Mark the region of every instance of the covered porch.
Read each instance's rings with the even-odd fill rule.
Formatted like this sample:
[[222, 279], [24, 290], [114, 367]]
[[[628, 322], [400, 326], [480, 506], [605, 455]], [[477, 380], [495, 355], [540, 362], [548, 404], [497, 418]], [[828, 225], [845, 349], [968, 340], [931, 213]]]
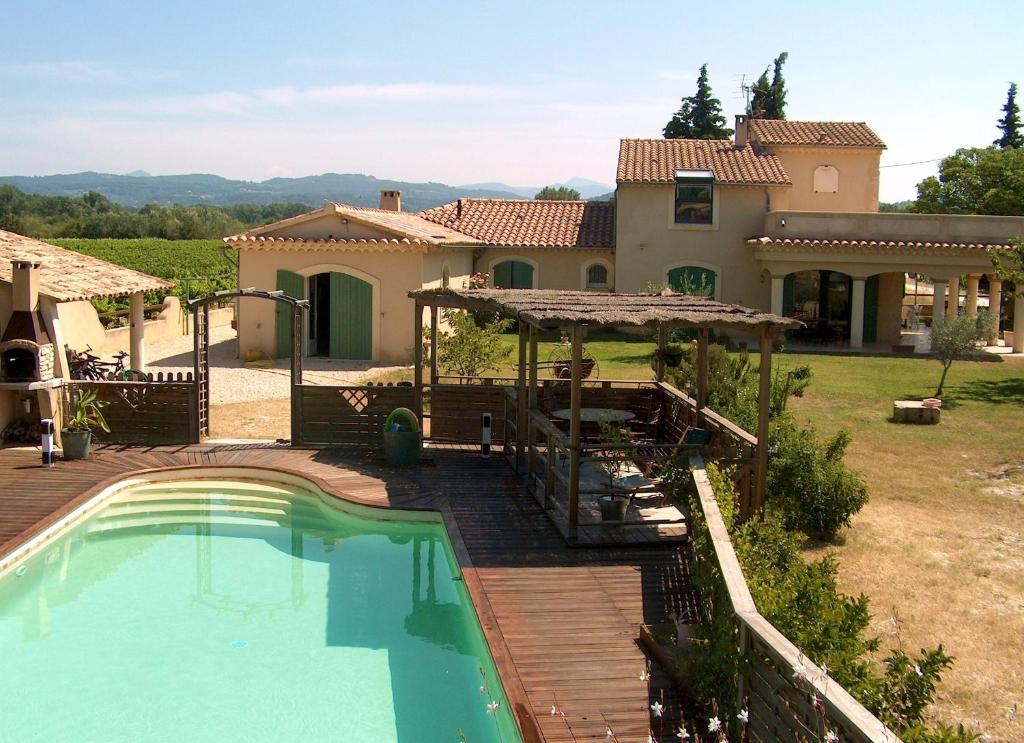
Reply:
[[[705, 298], [676, 294], [603, 294], [548, 290], [448, 289], [410, 292], [416, 303], [416, 330], [422, 338], [424, 310], [429, 308], [433, 350], [440, 309], [495, 313], [518, 322], [517, 378], [503, 389], [501, 439], [513, 467], [570, 544], [634, 544], [687, 538], [685, 518], [669, 496], [676, 458], [700, 454], [735, 467], [743, 517], [750, 517], [764, 506], [767, 453], [767, 433], [773, 344], [782, 331], [801, 327], [798, 321]], [[758, 337], [761, 357], [757, 437], [706, 407], [709, 333], [713, 329], [737, 331]], [[583, 346], [587, 330], [599, 328], [646, 328], [655, 333], [658, 341], [650, 383], [589, 379]], [[678, 328], [696, 329], [696, 382], [690, 396], [665, 382], [667, 348], [671, 332]], [[436, 439], [441, 409], [434, 404], [440, 378], [435, 353], [429, 354], [429, 384], [424, 384], [426, 359], [421, 346], [416, 353], [413, 408]], [[570, 358], [561, 378], [541, 380], [537, 349], [540, 332], [556, 330], [569, 337]], [[480, 385], [466, 379], [464, 416], [471, 416]], [[445, 394], [458, 392], [443, 384]], [[431, 397], [424, 406], [424, 391]]]

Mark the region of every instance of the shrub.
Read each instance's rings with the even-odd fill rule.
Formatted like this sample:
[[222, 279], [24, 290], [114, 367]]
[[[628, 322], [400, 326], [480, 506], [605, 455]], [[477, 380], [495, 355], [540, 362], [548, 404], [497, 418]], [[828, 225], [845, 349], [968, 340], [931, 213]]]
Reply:
[[798, 428], [788, 415], [774, 419], [770, 432], [769, 448], [768, 490], [769, 506], [780, 514], [782, 522], [786, 528], [799, 530], [817, 539], [832, 540], [841, 528], [850, 524], [851, 517], [861, 509], [868, 499], [867, 489], [858, 474], [846, 467], [843, 458], [849, 442], [849, 434], [842, 430], [824, 443], [820, 442], [813, 428]]
[[512, 348], [502, 342], [501, 335], [512, 324], [511, 320], [502, 319], [492, 320], [481, 327], [472, 315], [464, 312], [446, 309], [441, 314], [450, 327], [449, 332], [440, 333], [437, 340], [438, 362], [448, 372], [467, 377], [478, 376], [485, 371], [496, 371], [510, 356]]

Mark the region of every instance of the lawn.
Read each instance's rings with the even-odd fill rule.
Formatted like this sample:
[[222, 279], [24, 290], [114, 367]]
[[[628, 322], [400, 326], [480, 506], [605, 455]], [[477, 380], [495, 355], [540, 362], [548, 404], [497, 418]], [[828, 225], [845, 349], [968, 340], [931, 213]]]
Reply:
[[[998, 740], [1019, 740], [1024, 730], [1007, 710], [1024, 703], [1024, 428], [1024, 358], [955, 363], [948, 378], [940, 426], [901, 426], [889, 422], [893, 400], [931, 396], [942, 369], [936, 361], [924, 358], [781, 353], [774, 360], [785, 367], [808, 363], [815, 375], [806, 396], [793, 402], [792, 412], [826, 435], [844, 427], [853, 436], [846, 460], [867, 482], [872, 498], [837, 544], [807, 546], [808, 557], [833, 552], [839, 560], [842, 590], [869, 595], [874, 615], [873, 629], [887, 647], [901, 644], [909, 651], [942, 643], [957, 660], [941, 686], [931, 716], [939, 720], [975, 723]], [[649, 359], [655, 344], [645, 339], [622, 340], [621, 336], [595, 336], [585, 345], [598, 361], [602, 379], [651, 379]], [[547, 359], [555, 343], [549, 338], [540, 344], [539, 359]], [[513, 376], [511, 363], [498, 373]], [[512, 335], [505, 340], [513, 349], [517, 341]]]

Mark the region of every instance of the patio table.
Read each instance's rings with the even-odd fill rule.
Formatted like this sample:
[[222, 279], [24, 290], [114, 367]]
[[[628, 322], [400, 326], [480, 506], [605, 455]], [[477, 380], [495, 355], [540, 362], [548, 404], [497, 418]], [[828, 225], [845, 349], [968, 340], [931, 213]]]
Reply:
[[[631, 420], [636, 416], [631, 411], [618, 409], [606, 408], [598, 408], [584, 407], [580, 409], [580, 421], [583, 423], [591, 423], [595, 424], [604, 421], [610, 423], [614, 422], [623, 423]], [[553, 411], [551, 414], [556, 418], [567, 421], [571, 421], [571, 410], [567, 408]]]

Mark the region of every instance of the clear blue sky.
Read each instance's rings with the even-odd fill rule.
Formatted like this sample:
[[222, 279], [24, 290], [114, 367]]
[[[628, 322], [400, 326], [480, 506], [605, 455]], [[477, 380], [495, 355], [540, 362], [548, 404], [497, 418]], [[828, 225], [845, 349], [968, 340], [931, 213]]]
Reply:
[[[619, 137], [656, 137], [683, 95], [692, 94], [698, 65], [709, 62], [712, 84], [729, 118], [742, 110], [740, 75], [756, 76], [782, 50], [788, 51], [789, 119], [866, 120], [888, 144], [883, 166], [941, 157], [959, 146], [990, 144], [1010, 79], [1024, 85], [1024, 57], [1021, 53], [1024, 2], [849, 3], [811, 2], [748, 3], [618, 2], [315, 2], [100, 2], [4, 2], [4, 43], [0, 49], [0, 174], [146, 170], [155, 174], [203, 172], [250, 179], [329, 172], [361, 172], [392, 178], [463, 183], [490, 179], [529, 186], [579, 176], [612, 183]], [[916, 181], [935, 171], [935, 164], [882, 170], [882, 199], [912, 198]]]

